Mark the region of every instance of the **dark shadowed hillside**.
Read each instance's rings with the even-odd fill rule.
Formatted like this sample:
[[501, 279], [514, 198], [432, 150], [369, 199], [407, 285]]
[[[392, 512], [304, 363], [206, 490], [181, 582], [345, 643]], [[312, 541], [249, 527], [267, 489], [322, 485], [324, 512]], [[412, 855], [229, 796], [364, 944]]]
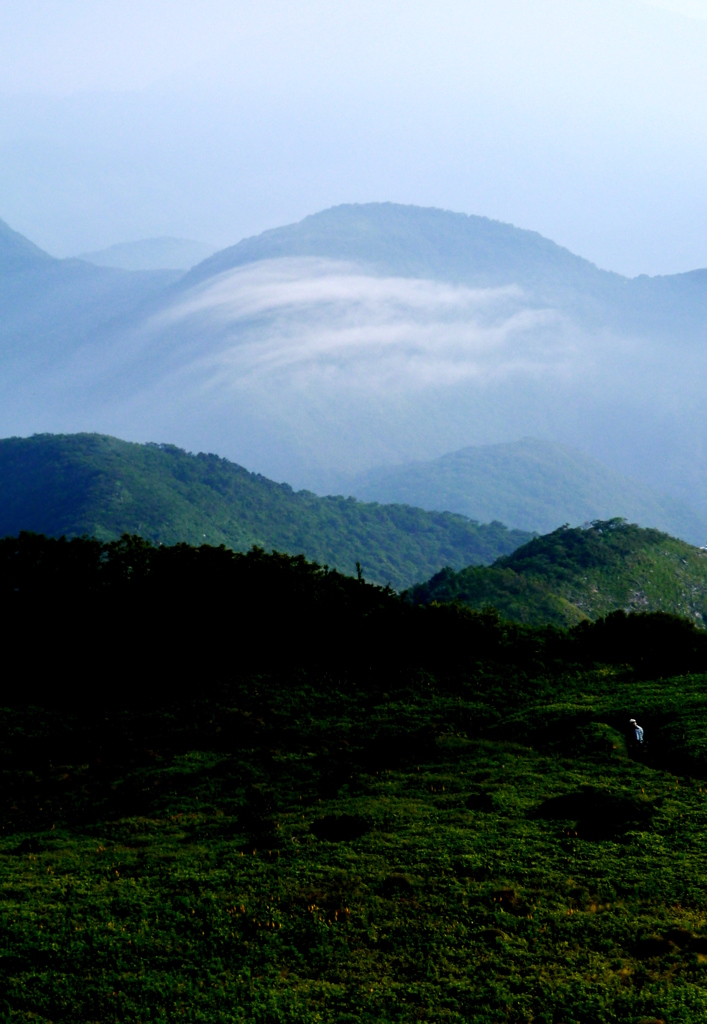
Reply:
[[[28, 534], [0, 541], [0, 636], [6, 650], [32, 651], [21, 673], [5, 672], [0, 695], [0, 1012], [6, 1021], [100, 1022], [191, 1021], [272, 1024], [529, 1024], [692, 1024], [705, 1021], [707, 721], [707, 634], [683, 619], [665, 615], [616, 615], [571, 631], [519, 626], [457, 606], [412, 606], [385, 590], [289, 556], [204, 547], [153, 547], [132, 536], [106, 546], [89, 539], [58, 541]], [[628, 722], [635, 715], [646, 732], [639, 747]]]
[[99, 434], [48, 435], [0, 440], [0, 537], [28, 530], [54, 536], [87, 534], [103, 540], [115, 539], [125, 532], [136, 533], [157, 543], [185, 542], [219, 544], [241, 551], [255, 545], [306, 556], [354, 575], [357, 561], [368, 578], [400, 588], [422, 580], [448, 563], [457, 567], [490, 562], [525, 542], [530, 534], [507, 530], [500, 522], [482, 526], [460, 515], [427, 512], [404, 505], [365, 504], [343, 496], [321, 498], [307, 491], [298, 492], [213, 455], [191, 455], [173, 446], [132, 444]]

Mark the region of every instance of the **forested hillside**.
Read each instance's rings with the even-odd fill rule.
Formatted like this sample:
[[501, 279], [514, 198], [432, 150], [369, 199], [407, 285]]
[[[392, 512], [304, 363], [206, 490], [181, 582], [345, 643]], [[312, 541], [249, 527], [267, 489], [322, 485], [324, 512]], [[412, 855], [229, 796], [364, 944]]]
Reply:
[[160, 545], [179, 542], [221, 544], [242, 552], [254, 545], [305, 556], [355, 576], [359, 562], [366, 578], [399, 589], [423, 580], [446, 564], [459, 567], [490, 562], [530, 539], [528, 533], [507, 530], [500, 522], [482, 526], [460, 515], [431, 513], [403, 505], [365, 504], [345, 497], [321, 497], [276, 483], [214, 455], [191, 455], [170, 445], [139, 445], [100, 435], [80, 434], [11, 438], [0, 441], [0, 536], [13, 535], [24, 529], [53, 536], [94, 536], [100, 540], [116, 539], [126, 532], [137, 534]]
[[629, 611], [661, 611], [684, 616], [702, 625], [707, 621], [707, 553], [658, 531], [636, 527], [619, 519], [593, 523], [589, 528], [563, 528], [533, 540], [487, 568], [470, 567], [457, 573], [450, 569], [443, 570], [426, 583], [412, 589], [410, 596], [417, 603], [458, 601], [473, 608], [494, 607], [509, 621], [573, 625], [585, 619], [596, 619], [620, 608]]
[[429, 461], [377, 467], [348, 481], [350, 491], [363, 501], [402, 502], [431, 510], [449, 510], [486, 522], [497, 519], [510, 526], [543, 534], [551, 532], [564, 524], [579, 527], [595, 520], [621, 517], [645, 527], [654, 527], [698, 546], [707, 542], [707, 520], [682, 502], [613, 471], [584, 452], [564, 445], [531, 438], [524, 438], [516, 442], [470, 446]]
[[[287, 556], [201, 547], [150, 548], [138, 537], [111, 544], [26, 537], [0, 542], [0, 627], [5, 648], [28, 653], [20, 673], [5, 673], [0, 706], [0, 1011], [7, 1020], [96, 1021], [208, 1020], [312, 1024], [316, 1021], [506, 1024], [532, 1020], [616, 1024], [656, 1021], [689, 1024], [705, 1019], [707, 863], [707, 707], [703, 674], [707, 666], [707, 635], [687, 621], [664, 615], [616, 615], [571, 631], [527, 628], [460, 607], [411, 605], [392, 593]], [[646, 730], [643, 747], [632, 743], [627, 720], [635, 715]]]

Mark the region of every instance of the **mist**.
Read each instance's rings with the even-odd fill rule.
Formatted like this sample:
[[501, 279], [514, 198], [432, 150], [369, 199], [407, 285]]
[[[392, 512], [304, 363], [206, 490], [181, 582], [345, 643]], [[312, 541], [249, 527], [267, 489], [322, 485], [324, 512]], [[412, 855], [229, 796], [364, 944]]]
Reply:
[[525, 4], [517, 0], [455, 2], [336, 5], [267, 3], [101, 3], [70, 0], [60, 6], [33, 0], [5, 4], [0, 19], [5, 51], [0, 76], [0, 172], [3, 182], [1, 217], [56, 255], [67, 256], [138, 238], [176, 236], [221, 246], [339, 202], [389, 200], [478, 213], [539, 231], [603, 267], [631, 275], [675, 272], [707, 265], [707, 211], [704, 193], [707, 24], [697, 3], [646, 4], [634, 0]]
[[252, 469], [297, 485], [326, 490], [351, 474], [388, 462], [433, 457], [463, 445], [507, 441], [526, 435], [554, 438], [593, 452], [618, 469], [667, 486], [666, 464], [702, 434], [700, 381], [705, 375], [703, 348], [684, 345], [680, 361], [661, 339], [602, 330], [545, 303], [523, 287], [476, 288], [422, 278], [375, 274], [356, 264], [318, 258], [265, 259], [218, 274], [192, 286], [166, 291], [154, 305], [90, 330], [82, 340], [69, 319], [67, 341], [42, 353], [18, 347], [15, 360], [5, 364], [1, 428], [7, 432], [100, 430], [128, 439], [170, 441], [191, 450], [216, 451]]

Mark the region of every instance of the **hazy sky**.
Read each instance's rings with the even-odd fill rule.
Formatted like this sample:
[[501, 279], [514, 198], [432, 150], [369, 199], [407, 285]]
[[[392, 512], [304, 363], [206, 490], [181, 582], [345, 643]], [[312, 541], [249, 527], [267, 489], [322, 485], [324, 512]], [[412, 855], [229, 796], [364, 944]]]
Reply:
[[605, 267], [631, 274], [673, 272], [707, 265], [707, 0], [409, 0], [297, 1], [261, 0], [4, 0], [0, 7], [0, 217], [59, 256], [138, 238], [171, 234], [223, 245], [340, 202], [391, 200], [483, 214], [537, 230]]

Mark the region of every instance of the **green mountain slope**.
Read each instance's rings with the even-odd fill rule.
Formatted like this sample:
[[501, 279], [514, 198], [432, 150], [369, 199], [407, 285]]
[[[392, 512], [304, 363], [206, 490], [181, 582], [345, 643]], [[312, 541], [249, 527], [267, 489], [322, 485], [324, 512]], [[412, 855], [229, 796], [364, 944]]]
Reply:
[[546, 534], [564, 524], [579, 526], [595, 520], [621, 516], [629, 521], [659, 529], [696, 544], [707, 543], [707, 521], [681, 502], [614, 472], [592, 457], [565, 445], [525, 437], [517, 442], [468, 447], [429, 461], [377, 468], [361, 474], [350, 482], [351, 491], [362, 500], [407, 503], [427, 509], [450, 510], [483, 521], [499, 520], [514, 527]]
[[475, 609], [493, 605], [507, 619], [530, 624], [549, 622], [564, 626], [573, 625], [585, 619], [596, 619], [620, 608], [629, 611], [661, 611], [682, 615], [702, 625], [707, 619], [707, 552], [658, 531], [630, 525], [619, 519], [594, 523], [590, 528], [562, 528], [548, 535], [536, 538], [490, 567], [469, 567], [459, 572], [446, 568], [426, 583], [413, 589], [411, 596], [416, 603], [458, 601]]
[[274, 482], [214, 455], [190, 455], [172, 446], [132, 444], [104, 435], [76, 434], [0, 440], [0, 537], [27, 529], [52, 536], [90, 534], [102, 540], [115, 539], [125, 532], [136, 533], [159, 544], [179, 542], [223, 544], [235, 550], [248, 550], [253, 544], [307, 557], [354, 575], [359, 561], [367, 578], [398, 588], [413, 585], [446, 564], [454, 566], [489, 563], [529, 540], [528, 533], [507, 530], [501, 523], [480, 525], [456, 514], [430, 513], [404, 505], [365, 504], [342, 497], [321, 497]]

